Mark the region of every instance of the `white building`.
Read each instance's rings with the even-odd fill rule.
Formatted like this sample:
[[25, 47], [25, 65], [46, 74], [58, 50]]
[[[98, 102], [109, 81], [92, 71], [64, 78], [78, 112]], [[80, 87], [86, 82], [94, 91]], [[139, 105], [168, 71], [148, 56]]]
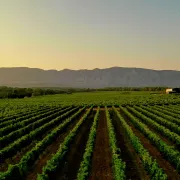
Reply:
[[169, 89], [166, 89], [166, 94], [170, 94], [174, 93], [179, 94], [180, 92], [180, 88], [173, 88]]
[[166, 89], [166, 94], [168, 94], [173, 91], [172, 87], [171, 89]]

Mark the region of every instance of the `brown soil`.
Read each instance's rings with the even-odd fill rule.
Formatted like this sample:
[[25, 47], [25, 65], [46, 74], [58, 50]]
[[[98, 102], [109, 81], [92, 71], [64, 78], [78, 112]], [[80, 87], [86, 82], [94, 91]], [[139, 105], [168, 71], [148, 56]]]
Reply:
[[92, 111], [92, 112], [88, 117], [86, 121], [82, 124], [78, 133], [73, 141], [69, 147], [70, 151], [67, 153], [65, 163], [64, 161], [64, 166], [61, 166], [61, 170], [60, 168], [57, 173], [50, 177], [50, 179], [55, 180], [72, 180], [76, 179], [80, 164], [83, 159], [83, 155], [85, 151], [87, 141], [89, 136], [90, 128], [91, 128], [96, 111]]
[[[171, 126], [166, 124], [165, 122], [165, 124], [161, 123], [156, 120], [155, 120], [152, 118], [151, 117], [151, 115], [147, 114], [149, 115], [145, 114], [147, 113], [141, 112], [142, 114], [151, 119], [155, 122], [160, 125], [167, 129], [168, 129], [172, 132], [178, 134], [176, 135], [180, 136], [180, 132], [178, 131], [176, 131], [176, 129], [171, 127]], [[153, 113], [147, 110], [148, 109], [143, 109], [143, 110], [148, 112], [153, 115], [156, 113]], [[160, 118], [167, 121], [168, 122], [170, 122], [166, 119], [156, 115], [157, 118]], [[172, 122], [171, 121], [172, 125], [176, 125], [177, 128], [178, 126], [176, 123]]]
[[4, 172], [8, 170], [9, 163], [10, 164], [14, 164], [18, 163], [21, 159], [23, 155], [35, 146], [35, 142], [32, 142], [31, 144], [22, 149], [21, 150], [21, 151], [16, 153], [13, 157], [6, 159], [5, 162], [0, 164], [0, 172]]
[[[32, 149], [36, 144], [36, 142], [40, 141], [54, 129], [54, 127], [52, 128], [46, 132], [43, 133], [41, 137], [40, 135], [37, 139], [27, 146], [21, 149], [21, 151], [16, 153], [16, 155], [15, 155], [11, 158], [6, 159], [4, 163], [0, 164], [0, 173], [1, 171], [3, 172], [7, 170], [8, 170], [8, 165], [10, 164], [14, 165], [12, 164], [17, 164], [25, 154], [26, 153]], [[59, 124], [55, 125], [58, 126], [58, 125]]]
[[126, 178], [129, 179], [134, 179], [139, 180], [143, 179], [144, 180], [148, 180], [150, 179], [148, 175], [146, 173], [146, 171], [145, 171], [139, 156], [134, 149], [128, 137], [127, 136], [125, 131], [117, 117], [116, 117], [114, 113], [110, 113], [111, 115], [112, 120], [114, 128], [116, 134], [117, 144], [118, 148], [120, 148], [121, 152], [120, 158], [121, 156], [122, 161], [126, 163]]
[[[37, 141], [40, 141], [54, 129], [54, 127], [52, 127], [52, 128], [45, 132], [41, 135], [39, 135], [36, 139], [36, 141], [33, 140], [33, 142], [25, 147], [20, 150], [22, 151], [19, 151], [12, 157], [5, 160], [5, 162], [0, 164], [0, 173], [1, 171], [3, 172], [7, 170], [8, 169], [8, 165], [11, 164], [13, 165], [14, 164], [20, 163], [19, 162], [24, 155], [26, 153], [32, 149], [36, 144]], [[57, 124], [55, 125], [57, 126], [63, 121], [61, 121]]]
[[[34, 122], [35, 124], [37, 120], [29, 124], [26, 125], [26, 126], [19, 128], [21, 129], [24, 128], [28, 128], [26, 127], [31, 126], [31, 129], [32, 131], [36, 129], [41, 128], [39, 127], [47, 123], [47, 121], [45, 122], [42, 123], [44, 124], [38, 125], [36, 128], [33, 126]], [[17, 138], [12, 139], [14, 140], [9, 141], [6, 143], [4, 145], [4, 142], [2, 147], [0, 144], [0, 150], [7, 147], [12, 143], [14, 143], [12, 142], [18, 140], [18, 138], [16, 135], [14, 136]], [[20, 139], [23, 135], [24, 136], [30, 133], [31, 132], [27, 132], [30, 130], [25, 130], [25, 133], [20, 137], [19, 137]], [[51, 120], [54, 119], [60, 115], [54, 115], [56, 116], [53, 118], [51, 118]], [[63, 113], [63, 114], [67, 112], [69, 110], [65, 110]], [[17, 129], [15, 131], [14, 129], [11, 133], [16, 131], [20, 129]], [[55, 114], [59, 111], [57, 109], [56, 112], [54, 114]], [[52, 115], [53, 114], [49, 115], [47, 117]], [[7, 136], [10, 134], [5, 135]], [[39, 120], [41, 119], [40, 117]]]
[[[175, 146], [173, 147], [178, 149], [177, 145], [173, 142], [174, 141], [169, 140], [161, 134], [158, 130], [154, 129], [154, 127], [150, 125], [147, 125], [147, 124], [148, 123], [141, 121], [148, 126], [149, 129], [156, 134], [165, 142], [169, 145], [171, 146]], [[136, 116], [135, 113], [134, 113], [130, 110], [128, 108], [129, 113], [130, 111], [132, 115], [133, 114], [135, 116]]]
[[105, 113], [105, 111], [100, 111], [99, 123], [98, 124], [96, 138], [94, 150], [92, 160], [92, 167], [91, 174], [89, 178], [91, 180], [113, 180], [112, 165], [112, 157], [111, 152], [109, 146], [109, 141], [107, 125]]
[[[105, 111], [105, 108], [100, 108], [101, 111]], [[98, 108], [93, 108], [93, 110], [98, 110]], [[107, 108], [108, 110], [112, 110], [112, 108]]]
[[180, 175], [169, 162], [165, 160], [163, 156], [158, 150], [155, 146], [153, 146], [149, 140], [136, 128], [134, 126], [131, 122], [123, 112], [120, 113], [123, 115], [126, 120], [126, 121], [128, 124], [132, 129], [134, 133], [140, 140], [144, 147], [145, 148], [146, 148], [150, 155], [155, 159], [156, 159], [157, 162], [160, 168], [162, 168], [167, 175], [168, 177], [168, 179], [173, 180], [180, 180]]
[[53, 143], [45, 149], [43, 154], [41, 155], [32, 168], [27, 175], [26, 180], [35, 180], [37, 179], [37, 175], [38, 173], [41, 174], [42, 172], [42, 168], [46, 165], [47, 161], [51, 159], [54, 153], [55, 154], [59, 148], [60, 144], [62, 143], [64, 139], [69, 133], [73, 128], [79, 120], [85, 113], [87, 111], [83, 111], [78, 117], [65, 128], [64, 128], [62, 133], [59, 134], [59, 135]]

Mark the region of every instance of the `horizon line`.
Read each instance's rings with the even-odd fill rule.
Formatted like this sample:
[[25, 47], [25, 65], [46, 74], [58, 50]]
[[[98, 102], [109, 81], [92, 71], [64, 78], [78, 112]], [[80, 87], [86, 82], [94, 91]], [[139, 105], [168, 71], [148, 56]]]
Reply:
[[61, 69], [57, 70], [59, 69], [46, 69], [35, 67], [19, 66], [15, 66], [17, 67], [0, 67], [1, 68], [12, 68], [10, 69], [17, 68], [24, 68], [33, 69], [37, 69], [47, 71], [61, 71], [65, 70], [78, 71], [86, 70], [88, 71], [97, 70], [101, 70], [115, 68], [121, 68], [134, 69], [132, 68], [137, 69], [143, 69], [147, 70], [160, 71], [180, 71], [180, 70], [174, 69], [159, 69], [149, 68], [139, 67], [135, 67], [119, 66], [115, 66], [103, 68], [99, 68], [87, 69], [72, 69], [66, 68], [59, 70]]

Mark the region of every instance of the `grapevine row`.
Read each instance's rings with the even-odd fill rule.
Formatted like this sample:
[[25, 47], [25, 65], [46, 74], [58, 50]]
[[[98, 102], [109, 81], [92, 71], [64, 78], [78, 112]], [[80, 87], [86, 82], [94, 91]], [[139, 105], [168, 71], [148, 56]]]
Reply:
[[178, 134], [180, 134], [180, 127], [174, 123], [168, 121], [163, 118], [156, 116], [158, 115], [154, 115], [154, 114], [149, 112], [145, 110], [140, 107], [135, 106], [134, 108], [139, 111], [143, 113], [145, 115], [149, 117], [161, 125], [162, 125], [168, 128], [174, 132]]
[[109, 112], [107, 108], [108, 107], [105, 107], [107, 123], [109, 137], [109, 141], [112, 154], [112, 162], [114, 178], [116, 180], [124, 180], [125, 178], [125, 167], [126, 167], [124, 162], [122, 162], [122, 160], [119, 154], [120, 153], [120, 149], [117, 148], [116, 143], [116, 136], [114, 130], [114, 129], [111, 118], [110, 117]]
[[[51, 133], [46, 136], [42, 141], [38, 142], [34, 148], [30, 151], [25, 154], [21, 159], [19, 163], [14, 165], [9, 165], [8, 170], [5, 172], [0, 173], [0, 179], [11, 179], [11, 177], [15, 177], [18, 179], [24, 179], [26, 176], [28, 171], [33, 165], [44, 150], [46, 148], [54, 141], [63, 130], [66, 126], [67, 126], [82, 112], [84, 108], [81, 109], [73, 115], [65, 120], [64, 122], [51, 131]], [[74, 132], [70, 132], [71, 135]], [[86, 112], [86, 116], [88, 115]]]
[[44, 166], [42, 174], [38, 174], [38, 180], [45, 180], [49, 179], [51, 173], [57, 171], [69, 150], [69, 146], [71, 142], [72, 142], [79, 130], [81, 126], [87, 118], [90, 113], [92, 109], [92, 106], [79, 121], [73, 129], [66, 137], [63, 142], [60, 146], [58, 150], [54, 156], [47, 162], [46, 166]]
[[[154, 133], [150, 130], [149, 129], [146, 125], [141, 122], [134, 116], [130, 113], [124, 108], [121, 107], [121, 109], [128, 117], [135, 126], [146, 136], [149, 141], [157, 147], [157, 148], [165, 157], [172, 165], [174, 165], [178, 172], [179, 170], [180, 172], [180, 152], [176, 150], [176, 149], [171, 146], [167, 145], [158, 135]], [[130, 109], [136, 114], [138, 114], [138, 117], [143, 118], [137, 111], [133, 111], [133, 108], [128, 108]]]
[[158, 165], [156, 161], [157, 160], [153, 160], [148, 151], [144, 148], [139, 139], [133, 132], [131, 128], [126, 122], [124, 119], [117, 110], [113, 107], [114, 112], [118, 119], [121, 123], [127, 134], [135, 150], [139, 155], [141, 159], [144, 166], [144, 167], [149, 174], [151, 178], [151, 179], [166, 180], [167, 180], [167, 176], [163, 171]]
[[[1, 150], [0, 151], [0, 159], [2, 159], [2, 160], [13, 156], [15, 152], [19, 151], [22, 148], [28, 145], [40, 135], [47, 131], [49, 129], [53, 127], [60, 122], [65, 118], [66, 118], [77, 110], [79, 108], [75, 108], [67, 112], [53, 120], [52, 120], [49, 122], [36, 129], [28, 134], [24, 136], [23, 136], [15, 141], [13, 143], [6, 147]], [[49, 118], [46, 119], [50, 120]]]
[[178, 119], [180, 119], [180, 112], [178, 112], [171, 108], [166, 109], [165, 107], [161, 107], [155, 106], [155, 108], [159, 111], [163, 112], [163, 113]]
[[170, 131], [170, 130], [154, 121], [150, 118], [141, 113], [135, 109], [133, 108], [127, 107], [127, 109], [128, 109], [132, 112], [145, 123], [151, 127], [152, 127], [157, 131], [159, 132], [167, 138], [172, 141], [175, 142], [178, 147], [180, 147], [180, 137], [179, 135], [175, 133]]
[[161, 112], [158, 108], [158, 110], [152, 107], [153, 108], [147, 107], [142, 106], [140, 107], [154, 114], [155, 115], [162, 117], [160, 118], [164, 118], [164, 119], [174, 123], [177, 125], [180, 125], [180, 120], [171, 116], [165, 114], [163, 110]]
[[91, 128], [90, 131], [89, 137], [87, 142], [85, 152], [83, 156], [83, 159], [80, 165], [80, 167], [78, 171], [77, 178], [77, 180], [85, 180], [89, 177], [90, 171], [90, 169], [92, 158], [94, 147], [94, 145], [96, 137], [97, 125], [98, 125], [99, 117], [100, 107], [98, 107], [96, 114], [94, 118], [94, 120]]
[[170, 109], [168, 108], [169, 106], [171, 110], [177, 113], [178, 114], [180, 114], [180, 109], [179, 105], [170, 105], [166, 106], [162, 106], [163, 108]]
[[46, 110], [51, 108], [49, 106], [45, 106], [45, 107], [38, 108], [34, 108], [32, 111], [32, 107], [30, 110], [25, 109], [24, 111], [26, 112], [21, 113], [23, 112], [17, 113], [16, 114], [6, 117], [5, 117], [2, 119], [0, 119], [0, 125], [4, 122], [9, 121], [10, 119], [10, 121], [18, 119], [16, 118], [20, 119], [18, 118], [24, 119], [28, 118], [28, 116], [36, 113], [42, 110]]
[[4, 136], [13, 131], [17, 129], [19, 129], [23, 127], [24, 128], [28, 125], [35, 122], [36, 120], [41, 119], [57, 112], [63, 110], [61, 107], [61, 109], [57, 108], [55, 109], [51, 109], [47, 112], [45, 111], [41, 111], [38, 113], [34, 114], [34, 116], [30, 116], [30, 118], [28, 119], [22, 120], [24, 121], [20, 121], [17, 119], [16, 123], [9, 122], [8, 124], [11, 124], [5, 127], [0, 129], [0, 137]]
[[45, 124], [46, 123], [51, 119], [55, 118], [65, 112], [69, 110], [70, 109], [72, 108], [70, 107], [67, 108], [61, 111], [57, 112], [54, 114], [52, 114], [41, 119], [39, 119], [41, 116], [41, 114], [37, 121], [33, 123], [19, 129], [7, 135], [0, 138], [0, 142], [1, 148], [5, 147], [6, 146], [15, 140], [21, 137], [26, 134], [30, 133], [33, 130], [42, 126], [42, 124]]

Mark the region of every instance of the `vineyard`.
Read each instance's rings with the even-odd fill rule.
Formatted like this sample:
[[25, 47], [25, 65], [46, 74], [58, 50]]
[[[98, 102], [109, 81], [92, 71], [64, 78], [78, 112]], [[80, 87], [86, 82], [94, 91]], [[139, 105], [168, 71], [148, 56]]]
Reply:
[[119, 102], [109, 98], [107, 101], [99, 100], [103, 97], [85, 100], [79, 99], [82, 102], [78, 104], [71, 95], [66, 95], [67, 102], [63, 94], [61, 100], [57, 100], [55, 95], [47, 99], [43, 98], [39, 98], [19, 100], [4, 100], [0, 101], [0, 180], [76, 180], [98, 180], [126, 180], [124, 179], [141, 180], [176, 180], [180, 179], [180, 102], [179, 97], [173, 96], [152, 97], [149, 95], [146, 99], [141, 96], [130, 97], [130, 100], [125, 101], [128, 97], [123, 96], [124, 99]]

